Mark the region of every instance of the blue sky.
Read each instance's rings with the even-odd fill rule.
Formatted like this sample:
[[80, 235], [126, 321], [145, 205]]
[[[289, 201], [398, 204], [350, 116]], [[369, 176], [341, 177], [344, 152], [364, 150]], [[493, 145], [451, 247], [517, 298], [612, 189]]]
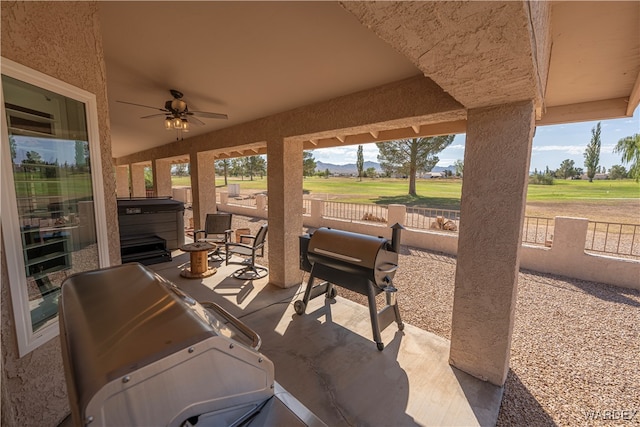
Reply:
[[[544, 170], [547, 166], [553, 170], [557, 169], [563, 160], [568, 159], [574, 160], [576, 167], [584, 167], [584, 151], [591, 138], [591, 129], [595, 127], [598, 121], [538, 127], [533, 142], [530, 170]], [[637, 108], [633, 117], [601, 121], [601, 149], [600, 164], [608, 169], [615, 164], [621, 164], [620, 155], [613, 153], [613, 148], [620, 139], [640, 132], [640, 108]], [[326, 163], [341, 164], [355, 163], [357, 155], [357, 145], [319, 149], [313, 151], [315, 159]], [[464, 159], [465, 134], [457, 135], [452, 144], [438, 155], [440, 159], [438, 166], [445, 167], [451, 165], [458, 159]], [[364, 160], [377, 162], [378, 151], [375, 144], [364, 144], [363, 149]]]

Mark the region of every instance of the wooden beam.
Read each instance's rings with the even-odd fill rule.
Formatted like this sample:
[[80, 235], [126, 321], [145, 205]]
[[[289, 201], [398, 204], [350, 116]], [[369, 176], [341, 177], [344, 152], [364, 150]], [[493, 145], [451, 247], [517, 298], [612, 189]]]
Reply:
[[627, 116], [631, 117], [636, 109], [640, 103], [640, 73], [639, 73], [633, 88], [631, 92], [627, 106], [626, 113]]
[[371, 131], [369, 132], [373, 138], [377, 139], [379, 135], [379, 131]]
[[611, 99], [574, 104], [548, 107], [542, 119], [537, 121], [535, 125], [539, 126], [588, 121], [602, 120], [627, 117], [628, 98]]
[[317, 146], [318, 142], [318, 140], [316, 139], [310, 139], [309, 141], [315, 146]]
[[345, 143], [346, 139], [346, 136], [342, 135], [336, 135], [336, 137], [341, 143]]
[[411, 127], [415, 133], [415, 134], [419, 134], [420, 132], [420, 125], [415, 125], [411, 126]]

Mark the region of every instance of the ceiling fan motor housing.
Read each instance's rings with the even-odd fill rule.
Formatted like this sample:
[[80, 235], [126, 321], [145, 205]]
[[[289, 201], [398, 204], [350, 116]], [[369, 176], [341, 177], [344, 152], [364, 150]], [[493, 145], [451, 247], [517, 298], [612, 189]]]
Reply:
[[187, 106], [185, 102], [179, 99], [172, 99], [174, 100], [170, 100], [166, 101], [165, 105], [165, 109], [169, 110], [170, 111], [174, 114], [179, 114], [187, 111], [186, 110]]

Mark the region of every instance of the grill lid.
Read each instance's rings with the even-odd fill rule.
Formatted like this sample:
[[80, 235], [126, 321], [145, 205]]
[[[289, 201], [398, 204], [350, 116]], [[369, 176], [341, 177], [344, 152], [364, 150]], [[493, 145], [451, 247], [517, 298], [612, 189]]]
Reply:
[[309, 253], [318, 255], [368, 269], [374, 269], [376, 266], [376, 261], [381, 250], [385, 250], [388, 242], [386, 238], [366, 235], [350, 232], [325, 228], [320, 228], [314, 232], [309, 243]]
[[60, 326], [73, 374], [79, 407], [84, 407], [95, 393], [106, 383], [210, 337], [220, 335], [221, 331], [210, 322], [206, 311], [193, 301], [175, 286], [136, 263], [132, 263], [72, 276], [66, 279], [62, 287], [60, 305]]

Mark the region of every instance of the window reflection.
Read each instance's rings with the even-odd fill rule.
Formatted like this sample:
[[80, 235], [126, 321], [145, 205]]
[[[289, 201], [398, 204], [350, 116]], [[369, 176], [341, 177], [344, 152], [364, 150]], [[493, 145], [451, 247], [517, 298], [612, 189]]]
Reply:
[[99, 268], [89, 146], [84, 104], [80, 102], [3, 75], [2, 79], [19, 223], [22, 248], [15, 248], [21, 251], [23, 257], [32, 327], [34, 333], [57, 317], [57, 308], [60, 285], [69, 274]]

